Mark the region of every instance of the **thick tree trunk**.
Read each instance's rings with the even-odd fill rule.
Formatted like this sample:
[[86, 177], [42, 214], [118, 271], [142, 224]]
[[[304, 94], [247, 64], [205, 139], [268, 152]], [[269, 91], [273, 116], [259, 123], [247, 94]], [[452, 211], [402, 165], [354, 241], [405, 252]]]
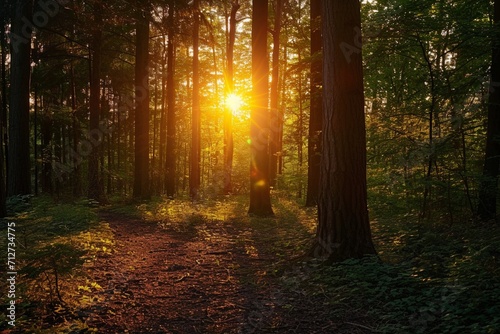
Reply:
[[136, 23], [136, 52], [135, 75], [135, 154], [134, 183], [133, 196], [136, 198], [147, 198], [150, 196], [149, 179], [149, 77], [148, 69], [149, 55], [149, 21], [144, 11], [139, 11]]
[[168, 197], [174, 197], [176, 192], [176, 149], [176, 126], [175, 93], [175, 85], [174, 81], [175, 67], [175, 58], [174, 35], [174, 8], [171, 4], [169, 8], [168, 27], [167, 62], [167, 81], [166, 86], [167, 103], [168, 107], [167, 114], [167, 129], [166, 158], [166, 193]]
[[[497, 85], [500, 81], [500, 35], [495, 33], [492, 43], [492, 59], [490, 85], [491, 89], [489, 95], [487, 132], [485, 156], [483, 171], [483, 179], [481, 183], [479, 197], [478, 215], [482, 221], [486, 221], [496, 219], [497, 213], [498, 176], [499, 172], [500, 162], [500, 90]], [[494, 23], [497, 27], [500, 22], [500, 0], [494, 0]]]
[[30, 0], [17, 0], [15, 3], [15, 11], [12, 23], [12, 28], [10, 37], [11, 43], [11, 70], [10, 93], [9, 136], [9, 152], [15, 152], [8, 156], [8, 169], [7, 192], [9, 196], [23, 194], [31, 194], [31, 188], [29, 128], [30, 92], [31, 62], [31, 28], [23, 20], [31, 21], [33, 9], [33, 2]]
[[[318, 211], [319, 222], [316, 239], [315, 256], [328, 255], [331, 261], [341, 261], [348, 258], [358, 258], [368, 254], [376, 254], [372, 241], [367, 206], [366, 163], [366, 144], [362, 63], [360, 33], [360, 4], [358, 0], [334, 0], [322, 2], [323, 26], [323, 50], [324, 54], [323, 69], [323, 142], [321, 168], [321, 176]], [[355, 48], [357, 52], [346, 52]]]
[[[232, 110], [227, 106], [225, 106], [224, 121], [224, 194], [228, 194], [232, 192], [232, 171], [234, 151], [234, 143], [232, 127], [233, 119]], [[234, 47], [236, 32], [236, 14], [240, 7], [239, 1], [237, 0], [232, 3], [229, 21], [229, 35], [227, 47], [227, 62], [226, 85], [226, 96], [234, 92]]]
[[270, 184], [272, 187], [276, 186], [276, 180], [278, 168], [278, 154], [280, 137], [281, 121], [281, 117], [279, 107], [279, 79], [280, 57], [280, 49], [281, 24], [284, 0], [275, 0], [275, 5], [273, 39], [272, 66], [272, 75], [270, 99], [270, 138], [269, 147], [270, 165], [269, 172]]
[[268, 0], [253, 0], [252, 27], [252, 93], [253, 101], [252, 105], [250, 133], [251, 147], [250, 188], [250, 198], [249, 215], [266, 216], [273, 215], [270, 196], [269, 171], [269, 137], [268, 82], [269, 68], [267, 50], [267, 40]]
[[199, 0], [193, 0], [193, 15], [194, 19], [193, 28], [193, 74], [192, 97], [192, 135], [191, 156], [190, 185], [190, 195], [191, 199], [199, 199], [200, 184], [201, 152], [201, 116], [199, 90], [199, 26], [200, 22], [199, 7]]
[[321, 30], [321, 0], [311, 0], [311, 7], [310, 11], [311, 23], [310, 38], [311, 36], [311, 64], [310, 95], [310, 112], [308, 142], [308, 180], [306, 200], [306, 206], [311, 207], [317, 205], [318, 201], [319, 185], [321, 150], [322, 107], [322, 96], [321, 92], [322, 78], [322, 74], [321, 51], [322, 47]]

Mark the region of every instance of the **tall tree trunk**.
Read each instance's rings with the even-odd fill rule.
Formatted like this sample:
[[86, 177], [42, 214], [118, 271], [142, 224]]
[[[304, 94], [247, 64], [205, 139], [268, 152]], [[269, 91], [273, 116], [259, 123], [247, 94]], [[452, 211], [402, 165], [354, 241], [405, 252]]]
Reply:
[[[363, 79], [360, 34], [361, 19], [360, 14], [360, 4], [358, 0], [335, 0], [322, 2], [323, 24], [323, 50], [324, 54], [323, 69], [323, 142], [321, 168], [321, 177], [318, 210], [319, 223], [316, 238], [315, 256], [329, 255], [329, 261], [341, 261], [348, 258], [358, 258], [368, 254], [376, 254], [372, 240], [367, 205], [366, 162], [366, 136], [365, 129]], [[356, 53], [346, 52], [347, 46], [358, 48]]]
[[[224, 194], [228, 194], [232, 192], [232, 172], [234, 149], [234, 143], [232, 127], [233, 119], [232, 110], [227, 106], [225, 106], [224, 121]], [[231, 11], [229, 21], [229, 35], [227, 47], [227, 62], [226, 85], [226, 97], [234, 92], [234, 47], [236, 32], [236, 14], [240, 7], [239, 1], [237, 0], [232, 2]]]
[[10, 93], [9, 136], [9, 146], [8, 151], [15, 153], [8, 156], [8, 172], [7, 191], [8, 195], [31, 194], [31, 189], [29, 127], [30, 89], [31, 67], [31, 29], [23, 20], [31, 21], [33, 9], [33, 4], [32, 0], [17, 0], [15, 4], [15, 11], [13, 19], [10, 37], [11, 43], [11, 70]]
[[149, 61], [149, 21], [144, 10], [139, 10], [136, 23], [136, 52], [135, 75], [135, 154], [134, 183], [133, 196], [136, 198], [147, 198], [150, 196], [149, 181], [149, 83], [148, 63]]
[[273, 215], [270, 196], [269, 171], [269, 136], [268, 83], [269, 67], [267, 51], [267, 42], [268, 0], [253, 0], [252, 25], [252, 95], [253, 101], [252, 105], [250, 133], [251, 147], [250, 188], [250, 198], [249, 215], [266, 216]]
[[321, 151], [322, 106], [322, 97], [321, 93], [322, 77], [321, 48], [322, 50], [321, 27], [321, 0], [311, 0], [310, 17], [311, 25], [310, 29], [311, 47], [310, 107], [309, 131], [308, 138], [308, 179], [306, 201], [306, 206], [311, 207], [317, 205], [318, 200], [319, 186]]
[[77, 100], [75, 79], [73, 63], [71, 63], [71, 80], [70, 78], [71, 92], [72, 122], [72, 131], [73, 137], [72, 144], [73, 144], [72, 148], [74, 156], [69, 158], [74, 160], [69, 162], [73, 167], [73, 196], [78, 197], [82, 196], [82, 189], [81, 166], [81, 158], [78, 154], [78, 149], [80, 141], [80, 126], [79, 121], [77, 115]]
[[193, 199], [198, 199], [200, 186], [201, 147], [201, 116], [199, 90], [199, 27], [200, 23], [199, 0], [193, 0], [193, 15], [194, 19], [193, 28], [193, 72], [192, 107], [192, 134], [191, 157], [190, 186], [190, 197]]
[[[492, 58], [489, 99], [488, 106], [487, 136], [483, 172], [483, 179], [480, 186], [478, 214], [482, 221], [486, 221], [496, 219], [497, 213], [498, 176], [500, 164], [500, 91], [498, 87], [500, 80], [500, 36], [496, 29], [492, 43]], [[497, 28], [500, 22], [500, 0], [494, 0], [494, 23]]]
[[168, 30], [167, 59], [167, 73], [166, 92], [168, 109], [167, 112], [167, 127], [166, 131], [167, 135], [166, 150], [166, 192], [168, 197], [174, 197], [176, 192], [176, 125], [175, 92], [175, 84], [174, 80], [175, 68], [175, 56], [174, 33], [174, 18], [175, 14], [174, 5], [169, 5]]
[[41, 181], [42, 191], [49, 194], [53, 194], [52, 169], [52, 163], [53, 159], [52, 152], [53, 128], [53, 118], [49, 108], [44, 104], [41, 105], [44, 111], [42, 117], [40, 126], [42, 150], [41, 148], [42, 172]]
[[93, 33], [92, 31], [91, 53], [90, 95], [89, 104], [90, 113], [89, 120], [89, 138], [93, 145], [92, 150], [89, 156], [88, 173], [88, 198], [99, 201], [103, 201], [103, 184], [99, 172], [99, 159], [100, 157], [99, 150], [102, 143], [102, 134], [99, 129], [100, 115], [100, 89], [101, 47], [102, 39], [101, 20], [100, 6], [96, 5], [94, 9], [95, 17], [95, 25]]
[[270, 96], [270, 136], [269, 149], [270, 163], [269, 172], [270, 184], [272, 187], [276, 186], [276, 181], [278, 166], [278, 153], [280, 137], [280, 119], [281, 121], [279, 105], [279, 79], [280, 57], [280, 43], [283, 6], [284, 0], [275, 0], [274, 24], [273, 37], [272, 68], [271, 95]]

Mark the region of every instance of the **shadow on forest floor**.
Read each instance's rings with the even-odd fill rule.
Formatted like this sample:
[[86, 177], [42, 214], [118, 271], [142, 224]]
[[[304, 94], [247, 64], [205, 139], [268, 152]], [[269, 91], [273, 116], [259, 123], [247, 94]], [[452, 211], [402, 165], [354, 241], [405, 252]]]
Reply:
[[[58, 301], [48, 287], [53, 286], [49, 270], [46, 279], [23, 276], [26, 295], [19, 310], [21, 318], [16, 332], [63, 333], [328, 333], [442, 333], [448, 332], [497, 333], [500, 327], [498, 251], [500, 243], [497, 226], [475, 227], [451, 226], [444, 230], [408, 222], [413, 220], [408, 216], [404, 219], [385, 218], [373, 222], [374, 238], [382, 262], [374, 257], [349, 261], [326, 267], [319, 261], [302, 257], [311, 244], [315, 228], [316, 210], [302, 208], [292, 199], [282, 196], [274, 196], [275, 217], [266, 218], [248, 217], [245, 198], [193, 203], [187, 201], [159, 199], [142, 204], [116, 205], [99, 210], [101, 223], [94, 222], [70, 233], [60, 231], [64, 236], [47, 237], [42, 246], [66, 243], [87, 254], [82, 257], [84, 264], [74, 263], [68, 272], [60, 277], [60, 288], [64, 303]], [[47, 231], [55, 231], [63, 216], [78, 212], [91, 221], [96, 219], [90, 208], [69, 206], [45, 221], [52, 227]], [[18, 224], [29, 226], [37, 215], [27, 214]], [[78, 258], [74, 253], [69, 252], [65, 257]], [[43, 312], [38, 308], [47, 304]]]

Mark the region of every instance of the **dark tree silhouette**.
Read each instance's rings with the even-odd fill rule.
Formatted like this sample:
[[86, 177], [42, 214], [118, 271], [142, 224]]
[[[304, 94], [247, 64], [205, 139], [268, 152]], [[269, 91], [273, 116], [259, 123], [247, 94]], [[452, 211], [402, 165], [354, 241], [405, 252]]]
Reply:
[[361, 48], [360, 33], [361, 20], [360, 13], [360, 4], [358, 0], [322, 1], [323, 27], [323, 141], [321, 167], [321, 176], [318, 210], [319, 223], [316, 236], [315, 255], [320, 256], [328, 255], [331, 261], [341, 261], [348, 258], [358, 258], [368, 254], [376, 254], [371, 237], [367, 205], [366, 162], [366, 141], [364, 111], [364, 96], [361, 52], [351, 53], [346, 51], [348, 46]]
[[270, 185], [274, 187], [276, 184], [276, 179], [278, 171], [278, 155], [281, 132], [281, 112], [279, 106], [279, 101], [280, 51], [281, 44], [280, 41], [284, 0], [274, 0], [274, 25], [272, 33], [273, 35], [272, 70], [272, 77], [270, 95], [270, 137], [269, 148], [270, 164], [269, 171]]
[[17, 0], [14, 5], [14, 12], [10, 37], [11, 45], [11, 64], [10, 97], [9, 130], [9, 144], [8, 151], [12, 153], [8, 157], [8, 166], [7, 193], [9, 196], [22, 194], [31, 194], [31, 188], [30, 157], [29, 122], [30, 98], [31, 53], [31, 27], [27, 22], [31, 20], [33, 8], [33, 2], [30, 0]]
[[[232, 190], [232, 168], [233, 162], [234, 144], [232, 126], [233, 121], [232, 112], [228, 106], [225, 107], [224, 122], [224, 194], [229, 194]], [[229, 21], [229, 35], [227, 49], [227, 62], [226, 85], [226, 97], [234, 91], [234, 47], [236, 32], [236, 14], [240, 7], [239, 0], [232, 1], [232, 3]]]
[[486, 221], [496, 219], [497, 211], [498, 178], [500, 163], [500, 90], [499, 86], [500, 80], [500, 35], [498, 32], [498, 28], [500, 21], [500, 0], [494, 0], [494, 23], [497, 28], [495, 31], [492, 43], [492, 55], [490, 85], [490, 89], [488, 105], [487, 136], [483, 172], [483, 178], [480, 187], [478, 213], [482, 221]]
[[149, 85], [148, 81], [149, 45], [149, 20], [146, 11], [138, 11], [136, 25], [136, 52], [135, 75], [135, 103], [136, 107], [135, 114], [135, 159], [134, 182], [134, 188], [133, 195], [137, 198], [147, 198], [150, 196], [149, 181]]
[[201, 175], [200, 171], [201, 167], [201, 112], [200, 108], [199, 79], [199, 29], [200, 23], [199, 0], [193, 0], [193, 71], [192, 94], [192, 137], [191, 156], [190, 183], [189, 187], [190, 191], [190, 198], [195, 199], [199, 198], [200, 180]]
[[174, 19], [175, 11], [173, 3], [169, 4], [168, 19], [168, 31], [167, 54], [167, 77], [166, 90], [168, 110], [167, 111], [167, 131], [166, 154], [166, 194], [170, 197], [174, 197], [176, 188], [175, 186], [176, 174], [176, 154], [175, 150], [176, 144], [176, 126], [175, 93], [174, 72], [175, 74], [174, 61], [175, 56], [174, 43]]
[[311, 67], [310, 90], [310, 112], [308, 142], [308, 179], [306, 201], [306, 206], [313, 206], [317, 205], [318, 199], [321, 152], [322, 105], [322, 97], [321, 93], [322, 77], [321, 48], [322, 50], [321, 27], [321, 0], [311, 0], [310, 9], [310, 13], [311, 25], [310, 29], [311, 47]]
[[101, 59], [102, 27], [101, 6], [96, 3], [93, 10], [94, 14], [94, 24], [92, 33], [91, 50], [90, 96], [89, 101], [90, 114], [89, 119], [89, 128], [91, 139], [94, 145], [89, 157], [88, 174], [88, 198], [100, 201], [103, 200], [103, 185], [99, 175], [100, 163], [100, 156], [99, 152], [102, 139], [102, 135], [99, 129], [100, 115], [100, 93], [101, 85], [100, 86]]
[[270, 197], [269, 170], [269, 137], [268, 82], [269, 68], [267, 50], [268, 0], [253, 0], [252, 25], [252, 92], [253, 104], [252, 102], [250, 137], [251, 143], [250, 193], [250, 199], [249, 214], [260, 216], [264, 216], [273, 215]]

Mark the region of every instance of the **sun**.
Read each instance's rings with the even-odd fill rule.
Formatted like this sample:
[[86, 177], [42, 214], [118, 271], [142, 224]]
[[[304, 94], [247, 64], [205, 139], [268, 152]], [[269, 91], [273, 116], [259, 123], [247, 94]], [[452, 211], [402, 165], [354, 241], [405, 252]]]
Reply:
[[234, 116], [238, 116], [242, 114], [241, 108], [244, 104], [242, 99], [239, 95], [232, 93], [226, 97], [225, 105], [231, 110], [231, 111]]

